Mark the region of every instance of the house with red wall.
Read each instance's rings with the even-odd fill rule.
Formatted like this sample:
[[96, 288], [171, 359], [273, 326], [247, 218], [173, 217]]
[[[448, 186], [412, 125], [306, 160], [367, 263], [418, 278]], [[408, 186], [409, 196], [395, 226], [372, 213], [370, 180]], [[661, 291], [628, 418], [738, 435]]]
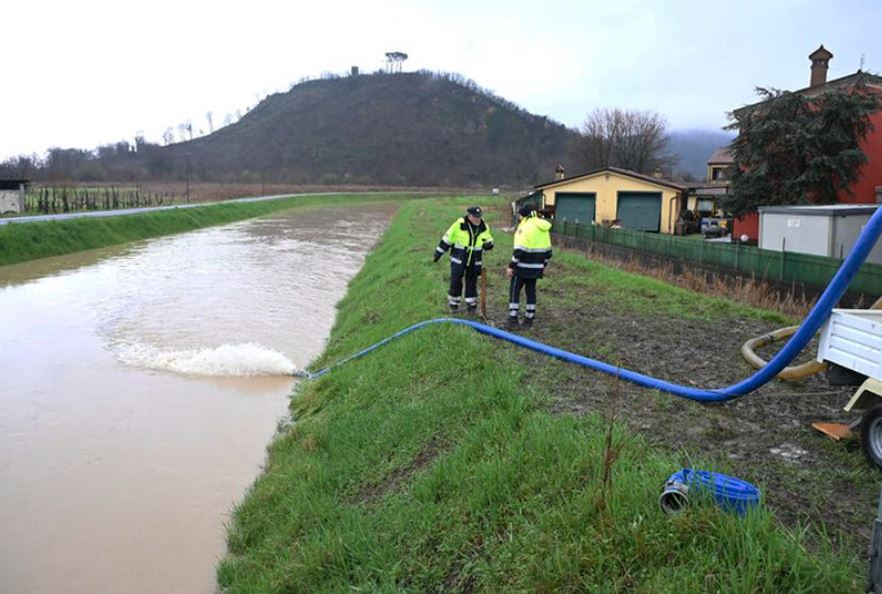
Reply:
[[[882, 186], [882, 109], [870, 117], [873, 128], [861, 142], [860, 147], [867, 157], [867, 161], [860, 170], [860, 177], [846, 190], [838, 191], [838, 202], [848, 204], [877, 204], [877, 188]], [[834, 55], [821, 45], [816, 51], [809, 55], [811, 62], [810, 86], [795, 92], [810, 96], [834, 88], [847, 88], [854, 85], [861, 76], [871, 92], [882, 93], [882, 76], [864, 73], [859, 70], [852, 74], [836, 79], [827, 81], [828, 62]], [[753, 213], [735, 219], [733, 227], [733, 239], [746, 236], [748, 242], [756, 243], [759, 232], [759, 214]], [[762, 104], [756, 104], [739, 108], [736, 112], [754, 108]]]

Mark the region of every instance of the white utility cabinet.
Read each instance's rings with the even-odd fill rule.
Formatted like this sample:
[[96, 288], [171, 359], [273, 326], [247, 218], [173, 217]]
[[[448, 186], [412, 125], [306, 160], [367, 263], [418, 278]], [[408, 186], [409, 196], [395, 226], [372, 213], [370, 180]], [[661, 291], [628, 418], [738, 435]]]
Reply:
[[[760, 218], [759, 231], [759, 247], [765, 250], [795, 252], [835, 258], [844, 258], [849, 254], [862, 230], [879, 206], [875, 205], [837, 204], [835, 205], [758, 207]], [[882, 242], [880, 240], [870, 253], [866, 261], [882, 265]]]

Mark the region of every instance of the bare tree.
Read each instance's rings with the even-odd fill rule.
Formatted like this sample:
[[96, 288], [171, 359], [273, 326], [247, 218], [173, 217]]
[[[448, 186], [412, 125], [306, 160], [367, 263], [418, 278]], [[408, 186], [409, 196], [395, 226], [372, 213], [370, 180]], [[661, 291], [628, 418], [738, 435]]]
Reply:
[[597, 108], [589, 114], [582, 127], [580, 136], [575, 143], [574, 150], [575, 156], [582, 167], [591, 170], [609, 166], [617, 167], [651, 175], [657, 168], [669, 168], [675, 161], [674, 157], [667, 152], [668, 139], [667, 134], [667, 122], [663, 116], [655, 112], [645, 112], [617, 109]]
[[213, 115], [211, 111], [206, 112], [206, 118], [208, 125], [209, 133], [213, 133], [214, 129], [213, 124]]
[[193, 127], [192, 120], [188, 119], [185, 125], [189, 136], [189, 140], [191, 140], [192, 142], [193, 136]]
[[173, 128], [169, 127], [163, 132], [162, 137], [164, 145], [169, 145], [173, 143], [175, 138]]

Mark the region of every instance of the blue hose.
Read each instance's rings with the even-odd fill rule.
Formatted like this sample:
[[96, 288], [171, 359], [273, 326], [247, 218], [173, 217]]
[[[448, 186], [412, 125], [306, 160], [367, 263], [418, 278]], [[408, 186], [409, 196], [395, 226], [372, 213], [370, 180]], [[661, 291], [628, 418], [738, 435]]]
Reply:
[[672, 514], [683, 510], [688, 504], [690, 494], [694, 496], [705, 494], [712, 496], [713, 500], [721, 509], [744, 516], [750, 508], [757, 508], [761, 499], [761, 492], [757, 487], [745, 481], [722, 473], [685, 468], [670, 476], [664, 485], [664, 489], [659, 501], [662, 510], [667, 514]]
[[456, 324], [470, 327], [480, 333], [562, 360], [612, 375], [650, 389], [655, 389], [688, 399], [705, 402], [722, 402], [742, 396], [755, 390], [770, 381], [796, 357], [821, 327], [844, 294], [848, 286], [869, 254], [882, 232], [882, 208], [878, 208], [864, 228], [852, 250], [797, 331], [769, 363], [742, 381], [723, 388], [713, 389], [702, 389], [672, 383], [557, 348], [471, 320], [452, 318], [439, 318], [420, 322], [402, 330], [359, 352], [315, 373], [297, 372], [297, 376], [312, 379], [324, 375], [333, 369], [369, 353], [391, 341], [432, 324]]

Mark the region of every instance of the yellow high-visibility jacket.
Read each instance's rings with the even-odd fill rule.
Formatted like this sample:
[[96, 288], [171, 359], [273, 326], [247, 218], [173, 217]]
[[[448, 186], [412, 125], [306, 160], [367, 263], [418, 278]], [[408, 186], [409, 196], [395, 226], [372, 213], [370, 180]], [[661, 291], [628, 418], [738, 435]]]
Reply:
[[459, 266], [480, 268], [482, 264], [482, 255], [484, 251], [490, 251], [493, 247], [493, 238], [489, 226], [483, 219], [478, 225], [474, 225], [465, 217], [460, 217], [450, 227], [441, 239], [436, 249], [435, 258], [436, 260], [450, 249], [450, 256], [451, 266]]
[[515, 233], [513, 254], [509, 266], [519, 276], [525, 278], [540, 278], [548, 261], [552, 256], [552, 250], [550, 234], [551, 223], [541, 218], [534, 212], [529, 217], [525, 217], [520, 223]]

